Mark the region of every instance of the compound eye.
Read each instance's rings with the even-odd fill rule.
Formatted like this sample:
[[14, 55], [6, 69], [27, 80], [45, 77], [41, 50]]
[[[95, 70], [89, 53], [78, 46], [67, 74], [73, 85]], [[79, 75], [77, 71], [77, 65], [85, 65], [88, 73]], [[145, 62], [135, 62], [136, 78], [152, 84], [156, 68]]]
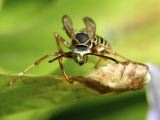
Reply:
[[82, 43], [86, 42], [89, 38], [88, 34], [83, 33], [79, 33], [77, 34], [76, 34], [75, 38], [81, 43]]

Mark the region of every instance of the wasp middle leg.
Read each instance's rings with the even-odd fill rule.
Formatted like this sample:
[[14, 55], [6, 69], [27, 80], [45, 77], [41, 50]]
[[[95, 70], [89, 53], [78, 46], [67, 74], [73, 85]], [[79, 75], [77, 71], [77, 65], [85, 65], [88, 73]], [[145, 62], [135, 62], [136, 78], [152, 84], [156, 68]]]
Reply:
[[36, 61], [31, 65], [21, 72], [17, 74], [15, 78], [9, 82], [8, 86], [9, 84], [9, 86], [14, 84], [19, 77], [22, 76], [34, 67], [37, 66], [45, 61], [48, 57], [56, 55], [55, 53], [50, 53], [52, 54], [48, 54], [44, 56]]
[[[92, 48], [92, 50], [94, 54], [96, 53], [97, 54], [104, 56], [104, 51], [102, 49], [99, 49], [100, 47], [99, 46], [95, 46], [94, 48]], [[95, 63], [94, 68], [97, 69], [98, 68], [101, 61], [102, 60], [104, 59], [103, 57], [100, 57], [99, 60]], [[105, 59], [106, 60], [106, 59]]]

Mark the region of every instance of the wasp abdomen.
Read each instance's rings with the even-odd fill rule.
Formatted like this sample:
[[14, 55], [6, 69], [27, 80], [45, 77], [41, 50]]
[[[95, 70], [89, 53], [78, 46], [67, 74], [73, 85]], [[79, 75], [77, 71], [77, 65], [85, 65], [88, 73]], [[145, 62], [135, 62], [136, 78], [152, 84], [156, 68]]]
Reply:
[[93, 41], [92, 44], [93, 46], [102, 45], [109, 46], [109, 43], [100, 36], [97, 35]]

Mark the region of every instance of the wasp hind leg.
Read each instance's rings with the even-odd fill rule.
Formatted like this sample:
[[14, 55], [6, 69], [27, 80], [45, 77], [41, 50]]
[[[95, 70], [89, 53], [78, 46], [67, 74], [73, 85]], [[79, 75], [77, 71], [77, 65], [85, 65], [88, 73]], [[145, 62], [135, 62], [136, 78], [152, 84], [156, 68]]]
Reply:
[[100, 61], [101, 63], [102, 58], [99, 58], [99, 59], [94, 66], [95, 69], [98, 69], [99, 67]]
[[[106, 61], [108, 64], [108, 59], [105, 58], [105, 59], [102, 57], [101, 56], [94, 66], [95, 69], [98, 69], [102, 60]], [[104, 54], [100, 54], [103, 56], [104, 56]], [[114, 62], [115, 62], [115, 61], [114, 60]]]
[[109, 54], [116, 56], [117, 56], [128, 62], [131, 62], [131, 60], [123, 56], [117, 52], [111, 49], [106, 48], [105, 51]]

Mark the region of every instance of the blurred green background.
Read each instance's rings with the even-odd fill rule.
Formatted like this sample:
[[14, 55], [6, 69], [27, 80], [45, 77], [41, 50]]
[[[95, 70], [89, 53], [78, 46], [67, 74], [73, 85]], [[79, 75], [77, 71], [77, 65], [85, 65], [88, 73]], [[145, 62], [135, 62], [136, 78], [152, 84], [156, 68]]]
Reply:
[[[118, 120], [131, 119], [144, 120], [146, 117], [148, 107], [144, 90], [133, 92], [129, 92], [116, 95], [99, 95], [94, 91], [90, 90], [79, 84], [74, 85], [70, 85], [66, 82], [58, 80], [53, 80], [50, 75], [58, 76], [62, 74], [56, 61], [50, 65], [46, 62], [28, 73], [26, 74], [32, 76], [32, 77], [21, 78], [28, 83], [27, 84], [19, 83], [9, 88], [4, 85], [12, 78], [10, 75], [15, 74], [19, 72], [39, 58], [48, 53], [57, 51], [55, 40], [53, 36], [53, 32], [58, 32], [66, 39], [70, 41], [62, 29], [61, 17], [65, 14], [69, 15], [72, 19], [74, 23], [75, 29], [79, 30], [84, 27], [82, 20], [83, 16], [90, 16], [95, 20], [97, 27], [97, 34], [102, 36], [110, 42], [113, 49], [133, 60], [145, 63], [149, 63], [160, 64], [160, 58], [158, 52], [160, 43], [159, 39], [160, 23], [160, 0], [99, 0], [22, 0], [0, 0], [0, 81], [1, 85], [0, 100], [0, 120], [7, 120], [21, 118], [21, 120], [47, 120], [50, 118], [57, 120], [66, 119], [80, 120], [84, 119], [99, 120]], [[65, 69], [69, 75], [80, 75], [92, 68], [95, 61], [91, 58], [88, 64], [80, 67], [71, 60], [64, 59]], [[36, 83], [28, 82], [31, 81], [37, 81]], [[63, 51], [68, 51], [65, 47]], [[42, 94], [36, 96], [39, 92]]]

